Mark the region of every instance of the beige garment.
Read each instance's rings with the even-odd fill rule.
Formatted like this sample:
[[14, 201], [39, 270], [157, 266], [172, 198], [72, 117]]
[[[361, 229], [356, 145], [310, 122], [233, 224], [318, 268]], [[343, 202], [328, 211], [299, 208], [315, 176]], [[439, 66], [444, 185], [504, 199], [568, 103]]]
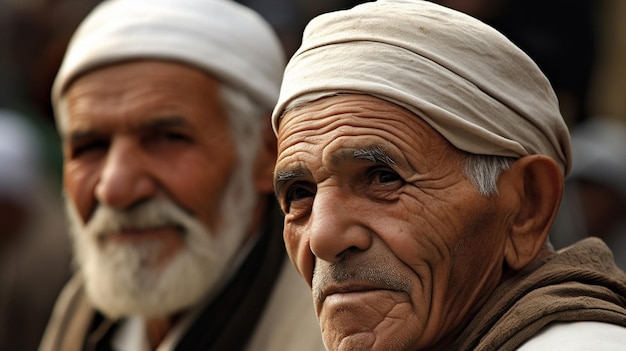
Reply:
[[261, 318], [259, 326], [256, 330], [247, 351], [268, 351], [275, 350], [308, 351], [325, 350], [321, 337], [320, 327], [314, 311], [311, 292], [308, 286], [292, 265], [290, 261], [286, 259], [277, 282], [275, 290], [271, 296], [265, 312]]
[[546, 257], [532, 264], [505, 281], [496, 289], [456, 340], [455, 350], [500, 351], [513, 351], [530, 339], [550, 323], [559, 322], [593, 321], [609, 323], [626, 328], [626, 276], [614, 263], [612, 253], [599, 238], [587, 238], [567, 248]]
[[[325, 350], [313, 308], [311, 294], [306, 284], [286, 258], [272, 294], [248, 347], [246, 351], [321, 351]], [[41, 345], [38, 351], [79, 351], [93, 315], [93, 309], [90, 305], [84, 293], [80, 277], [76, 276], [65, 288], [55, 308], [53, 316]]]

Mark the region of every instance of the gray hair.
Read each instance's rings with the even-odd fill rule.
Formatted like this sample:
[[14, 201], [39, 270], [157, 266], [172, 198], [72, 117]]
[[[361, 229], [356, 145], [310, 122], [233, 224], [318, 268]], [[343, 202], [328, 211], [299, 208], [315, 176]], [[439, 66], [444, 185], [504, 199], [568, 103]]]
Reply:
[[464, 172], [466, 176], [479, 192], [481, 194], [488, 197], [493, 196], [498, 194], [497, 182], [501, 172], [508, 170], [511, 164], [515, 162], [516, 158], [510, 157], [487, 155], [469, 154], [468, 155], [465, 162]]
[[253, 164], [261, 144], [261, 137], [264, 123], [270, 122], [262, 117], [264, 113], [269, 116], [269, 111], [243, 91], [223, 83], [220, 90], [220, 98], [229, 121], [232, 135], [237, 146], [239, 159], [245, 164]]

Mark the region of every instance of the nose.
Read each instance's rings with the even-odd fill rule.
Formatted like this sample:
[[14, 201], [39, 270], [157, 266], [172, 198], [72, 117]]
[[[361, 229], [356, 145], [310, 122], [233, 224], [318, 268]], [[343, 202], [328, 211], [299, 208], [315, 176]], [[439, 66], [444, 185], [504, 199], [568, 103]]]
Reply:
[[95, 197], [99, 202], [121, 210], [126, 209], [148, 198], [154, 194], [156, 187], [146, 163], [148, 158], [141, 152], [141, 146], [130, 140], [120, 138], [112, 141], [107, 152], [105, 162], [100, 171], [100, 176], [97, 184], [95, 188]]
[[350, 196], [338, 188], [317, 189], [311, 214], [309, 245], [313, 254], [320, 259], [330, 262], [339, 262], [347, 252], [364, 251], [372, 245], [372, 232], [367, 228], [366, 219], [363, 215], [366, 208], [362, 200], [354, 196]]

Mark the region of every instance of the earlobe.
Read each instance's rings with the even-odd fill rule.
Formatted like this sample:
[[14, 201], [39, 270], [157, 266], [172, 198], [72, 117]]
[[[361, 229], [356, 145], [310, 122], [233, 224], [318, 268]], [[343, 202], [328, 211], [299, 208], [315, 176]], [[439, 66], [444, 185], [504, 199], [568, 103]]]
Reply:
[[505, 258], [509, 267], [515, 270], [520, 270], [535, 259], [545, 247], [548, 235], [560, 204], [563, 192], [563, 176], [562, 172], [554, 160], [544, 155], [531, 155], [520, 158], [513, 164], [505, 176], [517, 192], [519, 202], [516, 207], [505, 249]]
[[273, 193], [273, 173], [275, 165], [277, 153], [277, 142], [270, 123], [268, 121], [264, 126], [261, 137], [261, 143], [255, 163], [254, 176], [254, 183], [256, 188], [259, 193], [268, 194]]

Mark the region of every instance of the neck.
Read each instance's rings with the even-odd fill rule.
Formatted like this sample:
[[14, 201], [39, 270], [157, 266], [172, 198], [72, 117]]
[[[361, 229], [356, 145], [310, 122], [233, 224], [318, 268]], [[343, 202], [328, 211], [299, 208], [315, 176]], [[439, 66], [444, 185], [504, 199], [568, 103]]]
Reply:
[[156, 349], [161, 343], [165, 337], [172, 328], [176, 321], [176, 318], [172, 317], [164, 317], [166, 318], [154, 319], [148, 319], [146, 322], [146, 330], [149, 341], [152, 349]]

